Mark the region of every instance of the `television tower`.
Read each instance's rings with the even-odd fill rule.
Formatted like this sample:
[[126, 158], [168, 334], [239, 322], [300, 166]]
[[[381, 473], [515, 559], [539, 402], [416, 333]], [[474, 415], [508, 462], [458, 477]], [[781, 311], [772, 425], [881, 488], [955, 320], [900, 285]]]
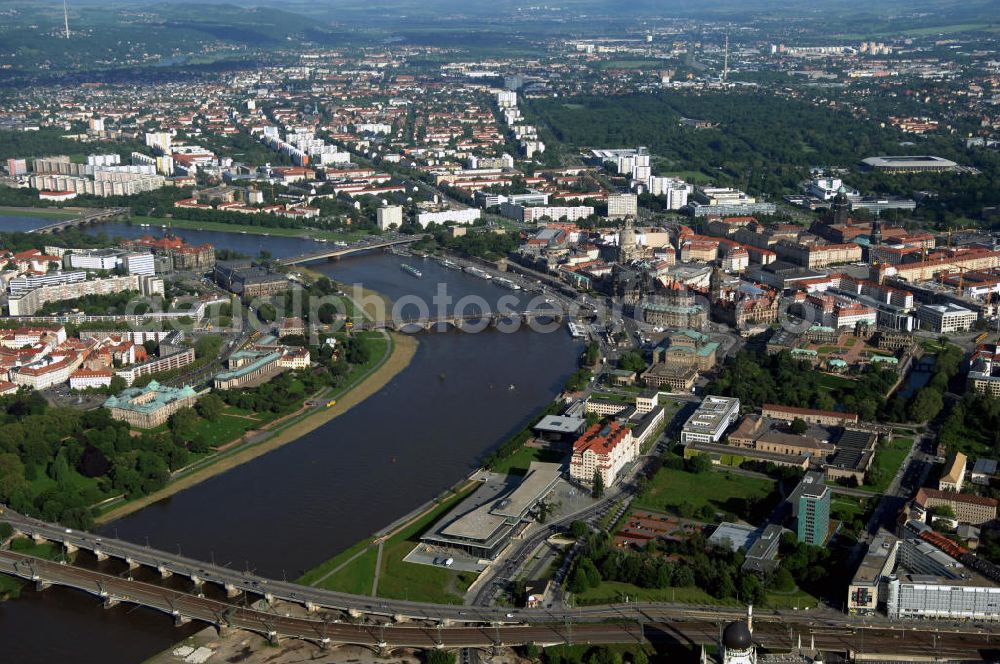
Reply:
[[65, 37], [67, 40], [70, 39], [70, 32], [68, 19], [68, 15], [67, 0], [64, 0], [64, 17]]
[[729, 45], [728, 32], [725, 36], [724, 66], [722, 78], [723, 82], [727, 81], [728, 71]]

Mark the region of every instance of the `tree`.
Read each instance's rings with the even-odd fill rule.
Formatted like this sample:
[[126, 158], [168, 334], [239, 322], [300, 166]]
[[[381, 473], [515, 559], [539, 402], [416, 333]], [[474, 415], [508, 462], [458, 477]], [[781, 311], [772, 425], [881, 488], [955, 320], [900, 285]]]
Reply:
[[604, 495], [605, 489], [603, 477], [600, 472], [595, 470], [594, 474], [592, 492], [592, 496], [596, 499], [601, 499]]
[[584, 592], [589, 588], [589, 581], [586, 574], [582, 568], [578, 565], [571, 578], [569, 586], [570, 591], [577, 594]]
[[425, 660], [427, 664], [455, 664], [456, 659], [454, 653], [438, 650], [431, 650], [426, 653]]
[[910, 404], [908, 408], [909, 420], [916, 422], [925, 422], [933, 419], [940, 413], [944, 405], [942, 393], [930, 387], [924, 387], [917, 392]]
[[199, 415], [203, 418], [210, 421], [216, 421], [221, 415], [225, 407], [225, 402], [217, 394], [211, 393], [199, 399], [196, 405], [196, 409]]
[[190, 442], [193, 438], [197, 427], [198, 419], [196, 414], [192, 408], [183, 408], [174, 413], [170, 418], [169, 423], [170, 430], [174, 435], [175, 439], [186, 442]]
[[626, 371], [637, 372], [643, 372], [646, 368], [646, 363], [641, 354], [633, 351], [630, 351], [622, 354], [618, 362], [618, 368]]
[[805, 433], [808, 429], [808, 424], [802, 419], [797, 417], [791, 422], [790, 428], [793, 433], [797, 435], [801, 435]]

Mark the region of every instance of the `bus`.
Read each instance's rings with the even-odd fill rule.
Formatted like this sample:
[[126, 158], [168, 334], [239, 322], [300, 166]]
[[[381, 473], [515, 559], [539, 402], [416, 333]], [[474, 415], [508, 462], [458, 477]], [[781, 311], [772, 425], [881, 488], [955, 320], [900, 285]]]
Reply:
[[982, 332], [973, 339], [974, 343], [978, 345], [979, 344], [983, 342], [987, 336], [988, 332]]

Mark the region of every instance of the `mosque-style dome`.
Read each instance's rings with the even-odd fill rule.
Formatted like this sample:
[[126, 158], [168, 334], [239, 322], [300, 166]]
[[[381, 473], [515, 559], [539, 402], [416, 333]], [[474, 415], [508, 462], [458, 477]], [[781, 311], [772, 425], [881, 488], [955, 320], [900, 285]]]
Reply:
[[729, 623], [725, 628], [722, 637], [722, 643], [725, 648], [729, 650], [745, 650], [752, 647], [752, 636], [746, 621], [740, 620]]

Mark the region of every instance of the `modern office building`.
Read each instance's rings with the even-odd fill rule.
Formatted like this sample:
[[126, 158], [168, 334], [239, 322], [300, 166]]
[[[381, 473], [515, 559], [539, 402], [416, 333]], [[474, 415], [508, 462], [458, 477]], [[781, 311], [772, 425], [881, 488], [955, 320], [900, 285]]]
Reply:
[[947, 334], [971, 329], [978, 319], [978, 315], [976, 312], [953, 303], [944, 304], [925, 304], [918, 308], [915, 313], [916, 317], [920, 322], [921, 329], [928, 330], [936, 333]]
[[885, 606], [888, 581], [896, 566], [899, 544], [899, 538], [885, 530], [880, 530], [870, 543], [867, 551], [848, 588], [847, 608], [850, 615], [872, 615]]
[[740, 402], [738, 398], [734, 398], [708, 395], [683, 426], [681, 434], [681, 443], [716, 443], [720, 441], [729, 427], [736, 422], [740, 411]]
[[792, 508], [792, 515], [795, 520], [797, 538], [799, 542], [815, 546], [822, 546], [826, 543], [829, 533], [831, 490], [825, 484], [825, 478], [822, 472], [807, 472], [789, 498]]
[[515, 533], [532, 519], [533, 510], [552, 490], [560, 477], [562, 468], [560, 464], [532, 462], [523, 478], [517, 479], [507, 476], [507, 480], [485, 482], [479, 489], [452, 510], [420, 538], [423, 544], [462, 551], [481, 559], [491, 560], [497, 557], [506, 547]]

